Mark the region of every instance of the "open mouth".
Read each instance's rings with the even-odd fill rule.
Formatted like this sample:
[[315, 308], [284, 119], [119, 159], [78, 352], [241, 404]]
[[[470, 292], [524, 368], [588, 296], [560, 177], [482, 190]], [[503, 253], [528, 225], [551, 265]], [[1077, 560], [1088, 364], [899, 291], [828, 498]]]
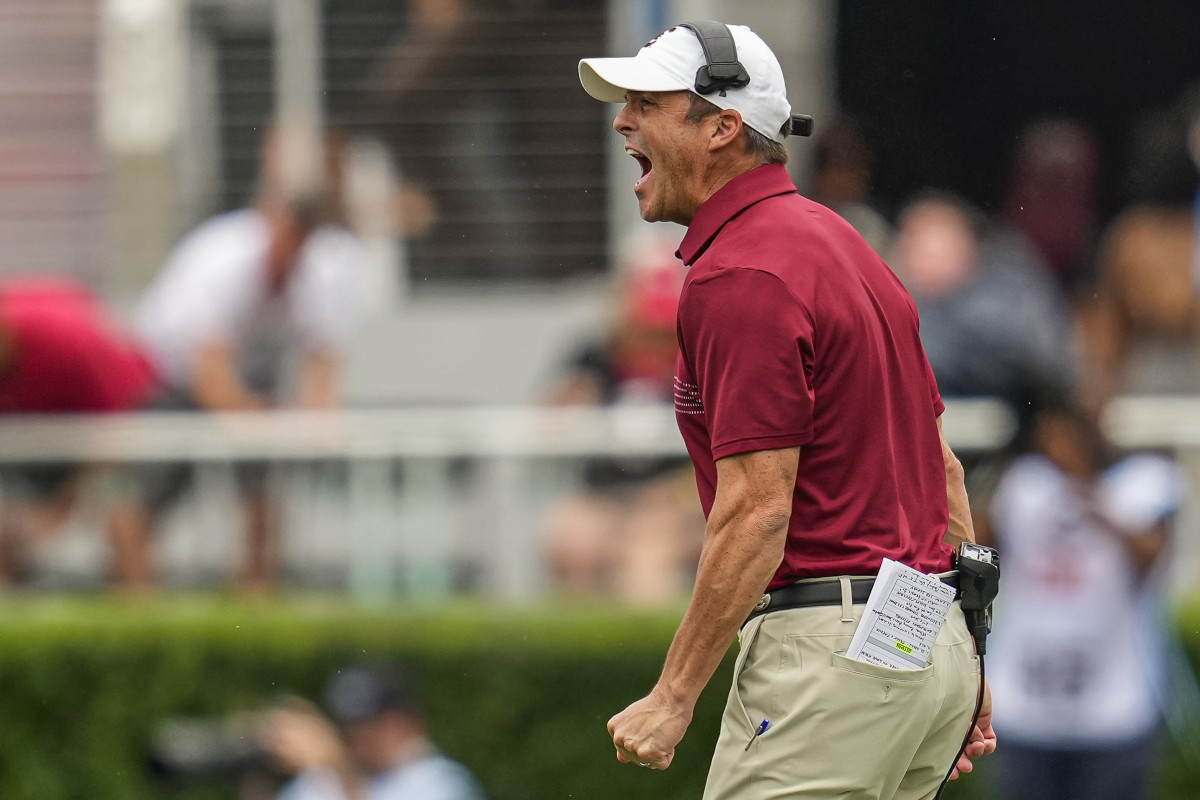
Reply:
[[635, 191], [643, 185], [653, 169], [653, 165], [650, 159], [646, 156], [630, 147], [626, 147], [626, 153], [634, 158], [638, 163], [641, 169], [642, 174], [634, 186]]

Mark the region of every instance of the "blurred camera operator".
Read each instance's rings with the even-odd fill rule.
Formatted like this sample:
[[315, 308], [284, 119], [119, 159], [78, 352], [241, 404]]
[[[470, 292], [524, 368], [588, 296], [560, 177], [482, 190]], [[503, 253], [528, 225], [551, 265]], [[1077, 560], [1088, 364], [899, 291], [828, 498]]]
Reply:
[[473, 775], [461, 764], [439, 753], [427, 736], [425, 722], [412, 691], [397, 675], [359, 667], [339, 670], [330, 681], [324, 698], [332, 720], [304, 701], [289, 701], [266, 712], [259, 730], [259, 745], [296, 777], [282, 788], [278, 800], [400, 800], [408, 797], [423, 800], [484, 800], [484, 795]]

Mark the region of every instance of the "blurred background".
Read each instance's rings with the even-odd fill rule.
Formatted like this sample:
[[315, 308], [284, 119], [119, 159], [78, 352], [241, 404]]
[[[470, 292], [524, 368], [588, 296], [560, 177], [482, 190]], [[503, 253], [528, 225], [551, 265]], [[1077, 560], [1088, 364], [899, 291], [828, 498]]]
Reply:
[[[1046, 451], [1034, 434], [1047, 392], [1065, 394], [1113, 447], [1092, 472], [1146, 452], [1171, 464], [1144, 492], [1162, 500], [1144, 526], [1170, 533], [1129, 603], [1153, 593], [1176, 645], [1177, 725], [1191, 725], [1188, 605], [1200, 567], [1200, 312], [1200, 6], [1175, 0], [1146, 0], [1135, 8], [1062, 0], [1034, 4], [793, 0], [6, 0], [0, 3], [0, 565], [9, 634], [24, 642], [0, 666], [33, 723], [14, 730], [0, 788], [15, 797], [165, 796], [143, 771], [158, 723], [188, 713], [216, 719], [290, 691], [318, 700], [326, 678], [367, 642], [427, 678], [435, 737], [497, 798], [562, 797], [567, 776], [652, 795], [608, 762], [602, 722], [638, 692], [653, 671], [689, 589], [703, 533], [692, 477], [671, 413], [679, 227], [641, 223], [631, 190], [639, 170], [608, 125], [618, 109], [594, 102], [577, 86], [580, 57], [628, 54], [677, 20], [714, 18], [754, 27], [780, 56], [794, 110], [815, 117], [814, 137], [789, 141], [792, 176], [803, 193], [843, 214], [886, 259], [917, 299], [926, 347], [948, 406], [945, 432], [968, 467], [977, 530], [1003, 547], [1007, 473], [1019, 455]], [[536, 697], [547, 676], [587, 675], [601, 709], [575, 709], [590, 731], [569, 761], [505, 761], [484, 733], [456, 731], [454, 694], [472, 680], [474, 702], [490, 702], [471, 651], [497, 656], [502, 674]], [[43, 713], [64, 683], [75, 687], [74, 708], [124, 732], [120, 755], [48, 755], [61, 731]], [[227, 666], [233, 685], [160, 698], [135, 717], [103, 716], [82, 688], [116, 669], [131, 683], [101, 692], [107, 710], [154, 676], [178, 687], [181, 673], [206, 686]], [[698, 796], [707, 744], [700, 729], [687, 779], [654, 783], [654, 796]], [[537, 640], [543, 660], [480, 629], [479, 618]], [[264, 637], [262, 649], [209, 634], [235, 618]], [[1186, 757], [1175, 751], [1159, 790], [1191, 786]], [[516, 689], [496, 735], [530, 729]], [[224, 782], [193, 796], [271, 796], [271, 789]], [[196, 637], [177, 647], [157, 634], [183, 626]], [[609, 652], [638, 640], [636, 668]], [[584, 642], [561, 636], [563, 627], [598, 631]], [[274, 630], [294, 631], [296, 645], [271, 644]], [[609, 796], [585, 781], [571, 797]], [[127, 764], [119, 780], [98, 764]], [[115, 633], [126, 622], [147, 636]]]

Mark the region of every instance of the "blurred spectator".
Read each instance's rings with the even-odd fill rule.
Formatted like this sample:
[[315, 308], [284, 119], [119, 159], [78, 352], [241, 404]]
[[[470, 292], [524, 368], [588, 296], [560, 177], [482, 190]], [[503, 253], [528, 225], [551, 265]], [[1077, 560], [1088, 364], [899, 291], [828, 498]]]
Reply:
[[870, 192], [873, 158], [858, 123], [852, 116], [840, 115], [817, 127], [817, 138], [814, 144], [814, 170], [809, 195], [811, 199], [833, 210], [848, 221], [878, 253], [887, 253], [894, 233], [893, 227], [871, 202]]
[[1174, 517], [1182, 502], [1183, 480], [1179, 469], [1166, 458], [1142, 454], [1114, 459], [1093, 416], [1065, 396], [1043, 396], [1032, 418], [1027, 452], [1012, 461], [992, 500], [993, 533], [1004, 560], [1004, 584], [997, 609], [996, 632], [987, 667], [995, 699], [995, 727], [1005, 743], [999, 752], [1002, 796], [1016, 800], [1135, 800], [1146, 796], [1146, 778], [1152, 763], [1154, 737], [1159, 720], [1155, 692], [1161, 686], [1162, 644], [1151, 610], [1161, 585], [1158, 569]]
[[1129, 184], [1136, 200], [1110, 223], [1101, 240], [1094, 296], [1081, 309], [1081, 341], [1085, 363], [1087, 402], [1097, 408], [1116, 393], [1194, 393], [1200, 390], [1200, 264], [1197, 233], [1200, 156], [1200, 90], [1192, 90], [1167, 117], [1146, 121]]
[[[87, 288], [66, 278], [9, 279], [0, 285], [0, 414], [45, 414], [119, 412], [140, 408], [155, 391], [155, 378], [146, 356], [117, 326], [101, 303]], [[0, 521], [0, 579], [17, 583], [27, 577], [29, 547], [33, 537], [54, 531], [70, 511], [85, 468], [76, 464], [48, 462], [4, 465], [1, 477], [5, 494]]]
[[[545, 536], [554, 577], [560, 588], [572, 593], [614, 592], [634, 602], [651, 604], [679, 598], [685, 591], [703, 539], [704, 521], [690, 500], [693, 476], [686, 456], [655, 458], [595, 458], [584, 464], [583, 491], [561, 499], [547, 511]], [[666, 408], [673, 404], [677, 345], [675, 315], [685, 270], [674, 254], [676, 240], [656, 235], [635, 243], [624, 265], [617, 318], [610, 332], [602, 340], [586, 344], [570, 361], [566, 372], [549, 394], [552, 403], [563, 405], [659, 404]]]
[[[247, 411], [287, 406], [331, 408], [339, 401], [340, 351], [351, 325], [358, 278], [359, 244], [352, 232], [335, 223], [341, 217], [336, 192], [325, 189], [299, 199], [288, 197], [287, 163], [280, 164], [279, 139], [272, 137], [267, 143], [262, 194], [254, 207], [222, 215], [201, 225], [178, 244], [143, 297], [138, 314], [139, 334], [166, 386], [152, 406], [160, 410]], [[136, 495], [113, 513], [110, 530], [124, 565], [121, 582], [133, 588], [153, 581], [150, 551], [151, 531], [164, 511], [187, 487], [192, 469], [186, 464], [154, 465], [138, 475]], [[276, 579], [276, 513], [266, 491], [264, 464], [238, 465], [246, 506], [248, 554], [239, 582], [248, 586], [262, 586]]]
[[983, 214], [960, 198], [946, 193], [926, 193], [906, 205], [899, 218], [898, 231], [889, 263], [914, 297], [920, 316], [921, 338], [944, 397], [997, 397], [1011, 401], [1021, 396], [1032, 383], [1069, 373], [1069, 325], [1066, 305], [1053, 281], [1040, 269], [1036, 256], [1018, 238], [989, 230]]
[[1065, 119], [1041, 119], [1030, 124], [1019, 133], [1001, 218], [1006, 225], [1026, 238], [1064, 289], [1072, 289], [1087, 276], [1097, 233], [1097, 190], [1099, 163], [1099, 148], [1092, 133], [1080, 123]]
[[260, 746], [296, 777], [278, 794], [280, 800], [485, 800], [477, 781], [464, 766], [439, 753], [428, 738], [425, 723], [412, 689], [392, 672], [358, 667], [340, 670], [330, 679], [324, 701], [333, 723], [308, 703], [294, 702], [280, 705], [266, 714], [259, 731]]

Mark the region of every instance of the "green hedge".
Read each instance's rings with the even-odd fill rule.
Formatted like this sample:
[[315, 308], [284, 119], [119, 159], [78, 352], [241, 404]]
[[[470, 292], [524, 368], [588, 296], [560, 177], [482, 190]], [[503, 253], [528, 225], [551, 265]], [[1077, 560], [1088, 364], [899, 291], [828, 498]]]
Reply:
[[[609, 716], [653, 684], [676, 614], [649, 616], [591, 610], [511, 612], [469, 606], [432, 613], [398, 608], [363, 610], [336, 599], [247, 602], [168, 597], [135, 603], [99, 598], [9, 599], [0, 620], [0, 796], [7, 800], [69, 798], [161, 798], [166, 790], [150, 778], [145, 767], [150, 736], [160, 720], [179, 715], [219, 717], [256, 707], [285, 692], [317, 697], [328, 674], [339, 665], [354, 661], [401, 659], [409, 665], [421, 690], [435, 741], [478, 773], [493, 800], [578, 797], [697, 797], [717, 717], [718, 691], [710, 692], [695, 728], [671, 773], [651, 773], [615, 764], [604, 728]], [[229, 786], [171, 790], [176, 797], [232, 797]]]
[[[347, 662], [397, 659], [408, 663], [421, 690], [434, 740], [479, 775], [492, 800], [624, 799], [696, 800], [700, 796], [731, 668], [729, 658], [702, 698], [694, 723], [670, 771], [652, 772], [616, 764], [605, 728], [607, 718], [652, 686], [680, 611], [648, 615], [619, 609], [561, 607], [518, 610], [465, 605], [434, 611], [397, 607], [364, 610], [339, 599], [290, 598], [252, 602], [169, 596], [138, 602], [78, 596], [66, 598], [8, 598], [0, 615], [0, 797], [10, 800], [185, 798], [234, 798], [229, 780], [166, 786], [149, 776], [146, 765], [150, 735], [162, 720], [179, 715], [217, 717], [258, 707], [283, 693], [317, 697], [330, 671]], [[980, 798], [983, 782], [974, 776], [954, 786], [946, 798]]]

